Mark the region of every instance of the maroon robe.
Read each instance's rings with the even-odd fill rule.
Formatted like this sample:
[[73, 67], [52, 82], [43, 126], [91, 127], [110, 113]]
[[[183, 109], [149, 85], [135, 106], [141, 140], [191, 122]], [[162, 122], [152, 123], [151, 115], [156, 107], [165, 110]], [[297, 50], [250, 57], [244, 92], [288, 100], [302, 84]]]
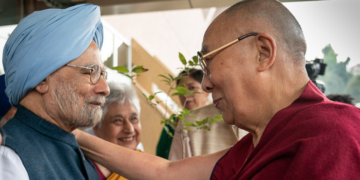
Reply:
[[257, 146], [254, 148], [252, 141], [252, 136], [250, 133], [237, 143], [216, 163], [210, 180], [222, 179], [223, 180], [245, 180], [249, 179], [258, 180], [300, 179], [303, 180], [336, 179], [340, 180], [345, 179], [360, 179], [360, 109], [349, 105], [330, 101], [320, 92], [312, 82], [309, 82], [306, 88], [299, 98], [289, 106], [275, 114], [267, 126]]

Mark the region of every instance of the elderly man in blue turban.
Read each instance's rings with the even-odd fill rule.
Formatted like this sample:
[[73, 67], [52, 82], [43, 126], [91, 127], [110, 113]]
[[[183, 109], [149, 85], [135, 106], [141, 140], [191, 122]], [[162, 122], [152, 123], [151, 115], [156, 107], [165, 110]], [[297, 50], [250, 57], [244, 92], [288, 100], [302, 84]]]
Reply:
[[75, 129], [81, 127], [90, 127], [98, 123], [102, 115], [101, 108], [109, 91], [106, 81], [107, 73], [99, 55], [103, 39], [103, 32], [99, 7], [91, 4], [83, 4], [64, 9], [49, 9], [32, 13], [21, 21], [8, 40], [3, 51], [3, 62], [6, 75], [6, 93], [12, 106], [18, 109], [13, 119], [5, 124], [2, 131], [3, 141], [0, 147], [0, 179], [49, 179], [53, 180], [84, 179], [99, 179], [94, 167], [89, 160], [85, 158], [76, 141], [74, 136], [71, 132]]

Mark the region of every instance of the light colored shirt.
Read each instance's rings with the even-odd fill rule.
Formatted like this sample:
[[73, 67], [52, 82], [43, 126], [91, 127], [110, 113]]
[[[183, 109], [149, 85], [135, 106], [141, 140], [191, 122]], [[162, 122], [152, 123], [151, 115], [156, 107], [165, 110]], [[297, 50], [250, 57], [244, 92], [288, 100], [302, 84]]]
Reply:
[[10, 180], [14, 179], [19, 180], [29, 180], [29, 177], [27, 172], [20, 158], [16, 152], [12, 149], [6, 146], [1, 145], [0, 148], [0, 179], [3, 180]]
[[[182, 123], [180, 121], [175, 129], [175, 132], [171, 146], [169, 156], [169, 160], [173, 161], [195, 156], [197, 156], [214, 153], [225, 149], [230, 147], [234, 144], [240, 139], [248, 133], [248, 132], [227, 124], [223, 121], [217, 121], [213, 124], [210, 124], [209, 126], [211, 130], [209, 131], [193, 127], [189, 127], [189, 130], [185, 130]], [[207, 118], [212, 118], [221, 113], [215, 106], [216, 105], [212, 104], [197, 109], [192, 111], [190, 115], [185, 117], [183, 122], [190, 122], [195, 123], [195, 120], [201, 120]]]

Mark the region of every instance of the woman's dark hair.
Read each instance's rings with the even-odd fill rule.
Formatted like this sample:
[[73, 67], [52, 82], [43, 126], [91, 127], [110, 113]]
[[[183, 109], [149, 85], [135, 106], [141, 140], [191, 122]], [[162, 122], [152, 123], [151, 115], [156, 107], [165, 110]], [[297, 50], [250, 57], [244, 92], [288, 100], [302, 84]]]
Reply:
[[355, 99], [348, 94], [329, 94], [331, 95], [327, 95], [327, 98], [330, 100], [344, 103], [352, 105], [354, 105], [353, 100]]
[[[189, 69], [189, 71], [188, 72], [186, 71], [185, 70], [179, 73], [179, 76], [185, 76], [189, 75], [192, 78], [199, 82], [201, 85], [203, 76], [203, 71], [198, 69]], [[179, 85], [179, 83], [180, 79], [179, 78], [176, 82], [177, 85]], [[188, 73], [189, 72], [189, 74]]]

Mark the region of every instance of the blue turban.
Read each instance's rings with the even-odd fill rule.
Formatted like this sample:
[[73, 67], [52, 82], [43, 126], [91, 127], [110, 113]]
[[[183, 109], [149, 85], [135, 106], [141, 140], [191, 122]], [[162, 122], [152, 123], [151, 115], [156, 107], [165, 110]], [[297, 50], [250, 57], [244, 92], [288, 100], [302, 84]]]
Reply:
[[3, 76], [0, 76], [0, 119], [10, 110], [11, 106], [11, 103], [10, 105], [9, 100], [5, 93], [5, 75], [1, 75]]
[[103, 39], [103, 29], [100, 17], [100, 7], [90, 4], [82, 4], [65, 9], [48, 9], [35, 12], [21, 20], [7, 41], [3, 51], [3, 63], [6, 76], [5, 80], [6, 84], [6, 93], [9, 98], [10, 103], [14, 106], [18, 106], [21, 99], [30, 91], [34, 88], [50, 74], [69, 62], [79, 57], [89, 46], [93, 40], [101, 50]]

